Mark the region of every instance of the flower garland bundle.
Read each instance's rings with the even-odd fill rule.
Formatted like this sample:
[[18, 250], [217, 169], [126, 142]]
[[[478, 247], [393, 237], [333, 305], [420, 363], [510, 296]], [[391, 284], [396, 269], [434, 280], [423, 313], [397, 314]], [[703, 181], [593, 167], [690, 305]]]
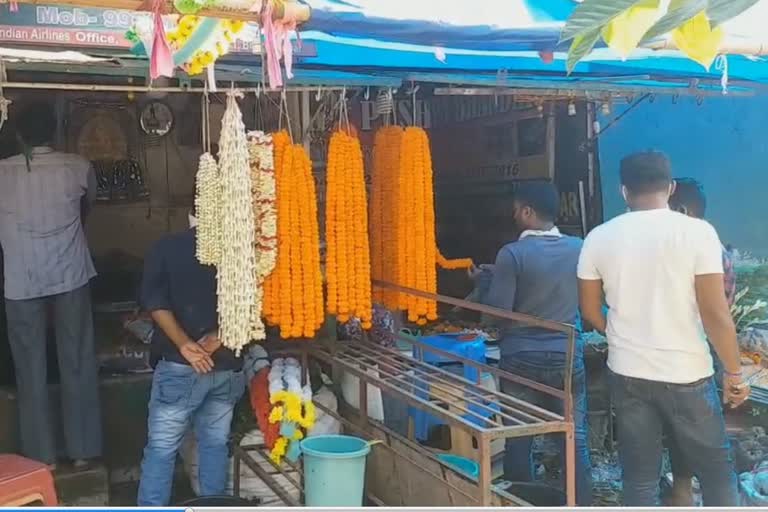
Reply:
[[[399, 282], [397, 278], [398, 256], [397, 235], [398, 223], [397, 201], [393, 200], [397, 197], [397, 177], [399, 172], [401, 143], [404, 130], [398, 126], [384, 126], [377, 131], [374, 142], [369, 224], [370, 224], [371, 252], [371, 271], [373, 279]], [[389, 309], [397, 309], [399, 294], [395, 292], [374, 288], [374, 301], [383, 305]]]
[[[402, 285], [435, 294], [437, 290], [437, 265], [447, 269], [469, 268], [472, 264], [470, 259], [448, 260], [440, 254], [437, 247], [436, 236], [432, 163], [428, 135], [421, 127], [410, 127], [405, 130], [402, 141], [399, 171], [397, 178], [397, 241], [398, 251], [396, 275], [397, 283]], [[435, 301], [409, 295], [402, 294], [398, 304], [401, 309], [407, 310], [409, 321], [422, 325], [437, 319], [437, 305]]]
[[314, 426], [316, 419], [316, 411], [312, 399], [312, 394], [310, 385], [301, 386], [301, 370], [298, 360], [291, 358], [286, 359], [276, 359], [273, 363], [268, 376], [269, 398], [272, 408], [268, 419], [269, 423], [279, 425], [279, 435], [270, 452], [270, 458], [276, 464], [280, 464], [284, 457], [293, 462], [297, 460], [300, 454], [299, 441], [304, 438], [305, 432], [309, 430]]
[[270, 368], [263, 368], [252, 378], [249, 393], [251, 408], [257, 421], [257, 425], [262, 433], [265, 446], [271, 450], [280, 436], [279, 432], [280, 428], [278, 423], [269, 423], [269, 417], [272, 410], [269, 393], [269, 378]]
[[274, 270], [266, 279], [264, 285], [264, 300], [263, 313], [269, 325], [279, 325], [283, 322], [290, 322], [290, 318], [281, 318], [281, 313], [290, 307], [290, 295], [285, 291], [289, 291], [290, 274], [289, 259], [287, 253], [289, 246], [289, 219], [286, 213], [290, 191], [290, 187], [286, 180], [284, 165], [286, 151], [291, 145], [290, 137], [286, 130], [273, 134], [273, 159], [275, 175], [277, 224], [277, 257]]
[[266, 305], [263, 311], [269, 324], [279, 326], [282, 338], [312, 338], [324, 322], [322, 288], [319, 252], [319, 234], [316, 191], [311, 162], [303, 146], [291, 144], [287, 133], [282, 132], [274, 135], [277, 193], [277, 262], [275, 270], [266, 281], [265, 288]]
[[248, 136], [248, 147], [252, 193], [252, 205], [254, 220], [254, 252], [255, 256], [254, 279], [256, 286], [254, 290], [254, 300], [251, 311], [251, 338], [257, 340], [263, 340], [266, 336], [264, 325], [261, 319], [263, 307], [264, 291], [263, 287], [265, 279], [274, 269], [277, 256], [277, 245], [276, 232], [277, 228], [276, 207], [275, 203], [276, 199], [272, 137], [261, 132], [250, 132]]
[[252, 309], [255, 301], [256, 280], [254, 242], [255, 227], [252, 203], [251, 179], [247, 140], [241, 113], [234, 93], [230, 93], [227, 100], [227, 108], [223, 117], [220, 141], [221, 213], [221, 257], [218, 265], [217, 282], [219, 325], [219, 335], [223, 345], [239, 354], [242, 348], [249, 343], [253, 327]]
[[184, 68], [191, 75], [196, 75], [201, 73], [218, 59], [228, 53], [230, 44], [234, 41], [234, 36], [243, 30], [246, 24], [240, 20], [221, 20], [202, 17], [191, 14], [187, 14], [180, 18], [176, 29], [167, 33], [166, 38], [174, 53], [174, 63]]
[[210, 265], [217, 265], [221, 256], [221, 228], [220, 208], [221, 184], [218, 166], [213, 156], [209, 153], [204, 153], [200, 158], [196, 181], [196, 187], [195, 206], [197, 222], [196, 237], [196, 256], [200, 263]]
[[359, 318], [364, 329], [370, 329], [372, 319], [371, 271], [367, 199], [362, 153], [359, 138], [340, 130], [333, 134], [330, 141], [327, 168], [326, 217], [326, 274], [328, 290], [328, 312], [336, 315], [340, 322], [345, 323], [353, 316]]

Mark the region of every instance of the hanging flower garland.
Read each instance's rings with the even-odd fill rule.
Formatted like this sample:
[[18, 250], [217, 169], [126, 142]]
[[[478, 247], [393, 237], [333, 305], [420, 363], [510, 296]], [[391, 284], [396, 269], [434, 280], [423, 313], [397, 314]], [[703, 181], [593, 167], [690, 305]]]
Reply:
[[337, 315], [339, 322], [346, 322], [353, 316], [359, 318], [364, 329], [371, 329], [372, 316], [371, 270], [367, 197], [362, 154], [359, 138], [339, 129], [333, 134], [330, 141], [327, 168], [326, 211], [326, 274], [328, 289], [328, 312]]
[[262, 368], [253, 378], [250, 385], [249, 396], [251, 408], [257, 421], [257, 424], [263, 436], [265, 446], [271, 450], [280, 436], [279, 432], [280, 428], [278, 423], [269, 423], [269, 417], [273, 407], [270, 402], [269, 383], [270, 368]]
[[299, 441], [304, 438], [305, 432], [309, 430], [314, 426], [316, 419], [316, 413], [310, 385], [301, 386], [301, 368], [297, 359], [289, 358], [287, 359], [277, 359], [273, 362], [268, 376], [269, 398], [272, 408], [268, 418], [269, 424], [279, 425], [279, 436], [276, 440], [270, 452], [270, 459], [276, 464], [280, 464], [285, 457], [293, 463], [300, 457]]
[[[370, 207], [371, 269], [373, 279], [388, 281], [395, 280], [397, 265], [397, 213], [395, 209], [396, 203], [393, 199], [397, 195], [396, 184], [393, 179], [398, 172], [403, 129], [398, 126], [384, 126], [376, 132], [374, 143]], [[390, 309], [397, 309], [398, 293], [374, 288], [374, 301]]]
[[252, 189], [247, 140], [241, 112], [235, 97], [236, 93], [229, 93], [227, 100], [227, 108], [223, 116], [220, 141], [221, 211], [221, 254], [217, 275], [217, 285], [219, 324], [219, 336], [224, 346], [233, 350], [237, 354], [249, 343], [253, 329], [252, 309], [255, 303], [256, 273], [254, 246], [255, 227], [252, 200]]
[[242, 32], [246, 25], [245, 21], [237, 20], [222, 20], [187, 14], [180, 18], [175, 30], [170, 31], [166, 34], [166, 38], [173, 52], [173, 61], [175, 65], [183, 68], [189, 75], [199, 75], [219, 58], [227, 54], [231, 45], [234, 41], [236, 35]]
[[195, 206], [197, 222], [196, 235], [196, 254], [199, 262], [208, 265], [217, 265], [220, 260], [221, 254], [220, 246], [221, 234], [220, 202], [221, 188], [218, 166], [213, 156], [209, 153], [204, 153], [200, 158], [196, 181], [196, 187]]
[[287, 214], [288, 200], [291, 188], [287, 180], [288, 176], [284, 168], [286, 153], [291, 144], [289, 134], [285, 131], [273, 134], [273, 148], [276, 191], [277, 233], [277, 257], [275, 268], [265, 281], [264, 288], [264, 307], [263, 314], [269, 325], [278, 325], [290, 323], [290, 316], [284, 317], [283, 311], [290, 311], [290, 301], [289, 288], [290, 284], [289, 247], [289, 219]]
[[[371, 253], [375, 278], [431, 293], [437, 293], [437, 267], [453, 270], [470, 268], [473, 262], [469, 259], [448, 260], [438, 251], [436, 237], [432, 160], [427, 133], [420, 127], [399, 128], [390, 126], [381, 128], [375, 138], [372, 184]], [[435, 301], [404, 294], [382, 292], [377, 297], [387, 308], [407, 311], [409, 321], [422, 325], [437, 319], [437, 305]]]
[[277, 263], [275, 269], [266, 281], [264, 314], [269, 324], [279, 326], [281, 338], [312, 338], [323, 324], [322, 280], [319, 255], [319, 234], [316, 191], [311, 162], [303, 146], [291, 144], [290, 138], [285, 131], [274, 135], [276, 181], [277, 185]]
[[252, 192], [252, 205], [254, 220], [254, 252], [255, 256], [254, 279], [256, 286], [254, 290], [254, 300], [251, 312], [251, 338], [255, 340], [263, 340], [266, 336], [265, 328], [262, 320], [264, 288], [264, 281], [275, 267], [277, 253], [276, 238], [277, 221], [276, 217], [275, 198], [276, 193], [275, 186], [272, 137], [261, 132], [250, 132], [248, 136], [248, 146]]

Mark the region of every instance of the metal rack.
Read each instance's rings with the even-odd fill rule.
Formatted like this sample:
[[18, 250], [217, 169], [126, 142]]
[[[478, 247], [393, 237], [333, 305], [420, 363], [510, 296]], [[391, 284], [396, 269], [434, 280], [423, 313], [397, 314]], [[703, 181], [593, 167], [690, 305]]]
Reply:
[[[575, 332], [572, 326], [557, 323], [439, 295], [431, 294], [382, 282], [374, 282], [380, 287], [479, 312], [499, 318], [567, 334], [568, 344], [566, 378], [562, 391], [488, 365], [437, 349], [422, 342], [416, 337], [400, 334], [400, 339], [419, 348], [421, 353], [430, 352], [478, 370], [478, 380], [474, 382], [419, 359], [404, 355], [398, 351], [368, 342], [352, 343], [318, 343], [309, 348], [306, 344], [289, 351], [297, 355], [305, 366], [311, 359], [330, 366], [336, 383], [338, 375], [344, 372], [358, 378], [359, 410], [347, 415], [335, 413], [318, 404], [318, 408], [340, 420], [346, 430], [361, 436], [383, 441], [374, 450], [384, 450], [415, 469], [420, 475], [444, 486], [445, 490], [467, 505], [528, 505], [524, 501], [493, 486], [491, 444], [493, 440], [557, 433], [565, 434], [565, 471], [567, 506], [575, 506], [575, 445], [572, 415], [571, 379]], [[459, 474], [437, 458], [436, 454], [412, 439], [408, 439], [394, 432], [381, 423], [369, 418], [367, 409], [369, 385], [428, 414], [476, 439], [479, 474], [475, 480]], [[505, 379], [564, 401], [564, 411], [561, 415], [512, 396], [480, 386], [483, 373], [490, 374], [497, 379]], [[268, 460], [264, 447], [235, 447], [235, 475], [239, 475], [240, 463], [244, 463], [268, 484], [275, 493], [289, 505], [296, 505], [284, 491], [280, 491], [271, 474], [261, 468], [252, 454]], [[366, 497], [373, 502], [383, 504], [383, 500], [369, 492]], [[300, 464], [290, 467], [301, 476]], [[300, 491], [302, 482], [294, 482]], [[237, 491], [239, 477], [235, 483]]]

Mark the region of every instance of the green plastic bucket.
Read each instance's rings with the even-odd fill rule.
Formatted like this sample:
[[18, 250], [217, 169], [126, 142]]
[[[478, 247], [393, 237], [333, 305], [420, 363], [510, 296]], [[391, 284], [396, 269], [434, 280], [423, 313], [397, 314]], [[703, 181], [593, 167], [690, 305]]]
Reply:
[[360, 507], [363, 503], [366, 457], [370, 450], [370, 446], [367, 441], [356, 437], [340, 435], [324, 435], [304, 439], [300, 444], [303, 455], [305, 489], [305, 505], [309, 507]]

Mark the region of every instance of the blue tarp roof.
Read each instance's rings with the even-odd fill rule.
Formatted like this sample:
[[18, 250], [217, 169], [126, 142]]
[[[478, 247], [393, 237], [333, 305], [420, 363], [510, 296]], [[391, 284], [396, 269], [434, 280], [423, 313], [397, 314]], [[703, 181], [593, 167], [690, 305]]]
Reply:
[[[393, 72], [417, 71], [424, 73], [444, 73], [456, 78], [454, 83], [487, 81], [487, 74], [504, 71], [529, 81], [531, 87], [551, 87], [545, 83], [555, 81], [564, 84], [582, 82], [588, 76], [595, 83], [611, 84], [618, 87], [631, 81], [633, 86], [676, 87], [687, 86], [689, 79], [720, 81], [724, 69], [705, 70], [676, 51], [638, 50], [624, 62], [608, 49], [599, 48], [577, 66], [571, 78], [565, 75], [565, 48], [557, 48], [560, 30], [578, 2], [571, 0], [472, 0], [468, 2], [437, 0], [305, 0], [312, 8], [312, 17], [301, 36], [317, 46], [317, 56], [299, 59], [301, 65], [341, 68], [361, 68], [370, 73]], [[742, 80], [768, 84], [768, 64], [763, 58], [753, 59], [740, 56], [728, 56], [727, 75], [734, 87]], [[729, 26], [740, 38], [763, 37], [754, 21], [761, 13], [768, 14], [768, 0], [762, 0], [750, 11], [739, 17]], [[553, 62], [545, 63], [538, 52], [556, 49]], [[623, 81], [616, 78], [631, 77]]]
[[[565, 64], [565, 53], [556, 52], [552, 63], [545, 63], [537, 51], [517, 51], [495, 52], [488, 51], [444, 49], [445, 58], [441, 61], [433, 47], [422, 46], [371, 39], [337, 37], [314, 31], [302, 32], [302, 40], [311, 42], [317, 49], [315, 57], [302, 57], [298, 62], [303, 66], [330, 67], [374, 74], [395, 73], [404, 78], [414, 72], [447, 74], [454, 78], [453, 83], [472, 83], [471, 78], [479, 74], [497, 74], [501, 71], [506, 72], [509, 81], [514, 76], [525, 76], [532, 87], [550, 87], [543, 82], [557, 80], [564, 84], [584, 81], [588, 79], [594, 83], [610, 83], [618, 88], [622, 77], [634, 77], [632, 86], [641, 86], [644, 81], [654, 81], [654, 86], [663, 87], [671, 80], [687, 86], [689, 78], [719, 82], [723, 74], [721, 69], [704, 70], [700, 65], [673, 51], [637, 50], [626, 62], [616, 58], [609, 49], [597, 49], [588, 57], [578, 64], [571, 77], [566, 77]], [[741, 85], [739, 81], [753, 81], [757, 83], [768, 83], [768, 62], [761, 58], [755, 59], [739, 56], [728, 56], [728, 77], [732, 86]]]
[[440, 45], [458, 48], [489, 51], [494, 50], [528, 50], [553, 49], [557, 44], [562, 25], [577, 3], [571, 0], [472, 0], [468, 2], [453, 0], [307, 0], [312, 9], [312, 16], [305, 28], [309, 30], [315, 30], [336, 36], [365, 38], [429, 46]]

